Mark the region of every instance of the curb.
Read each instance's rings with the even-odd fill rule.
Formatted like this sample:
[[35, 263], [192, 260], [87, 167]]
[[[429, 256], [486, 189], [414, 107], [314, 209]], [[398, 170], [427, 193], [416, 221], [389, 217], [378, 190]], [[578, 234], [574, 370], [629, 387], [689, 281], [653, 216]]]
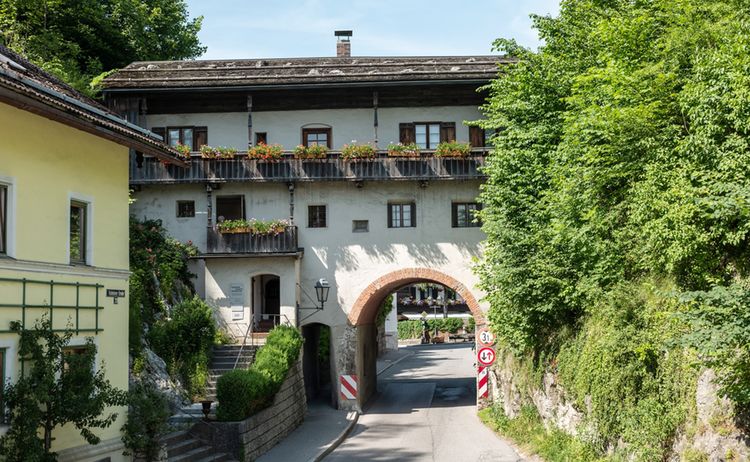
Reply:
[[377, 373], [378, 376], [400, 362], [413, 355], [413, 353], [409, 353], [411, 354], [407, 354], [396, 360], [391, 363], [378, 372]]
[[347, 437], [357, 423], [360, 413], [357, 411], [351, 411], [346, 418], [350, 421], [345, 429], [338, 435], [336, 439], [323, 449], [315, 456], [307, 462], [319, 462], [336, 449]]

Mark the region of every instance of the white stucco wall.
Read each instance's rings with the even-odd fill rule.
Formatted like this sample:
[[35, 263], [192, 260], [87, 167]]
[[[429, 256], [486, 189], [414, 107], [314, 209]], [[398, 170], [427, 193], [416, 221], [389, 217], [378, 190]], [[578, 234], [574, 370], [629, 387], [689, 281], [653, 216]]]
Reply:
[[[359, 143], [368, 143], [374, 141], [375, 137], [373, 124], [374, 118], [373, 108], [361, 109], [329, 110], [273, 111], [253, 113], [253, 132], [267, 132], [269, 144], [280, 144], [289, 151], [301, 142], [301, 129], [306, 126], [332, 126], [332, 145], [335, 150], [355, 140]], [[463, 121], [480, 119], [482, 117], [476, 106], [441, 106], [439, 107], [383, 108], [378, 109], [378, 147], [384, 149], [390, 142], [399, 142], [399, 124], [406, 122], [456, 122], [456, 136], [459, 141], [468, 141], [469, 135], [468, 126], [463, 125]], [[208, 144], [214, 146], [228, 146], [243, 150], [247, 149], [247, 112], [231, 113], [171, 114], [152, 114], [147, 116], [147, 124], [148, 128], [170, 126], [206, 126], [208, 130]]]
[[[390, 272], [405, 268], [422, 267], [442, 271], [474, 290], [477, 300], [482, 296], [476, 287], [477, 279], [471, 269], [473, 259], [480, 256], [480, 243], [485, 237], [479, 228], [451, 228], [451, 202], [474, 202], [479, 190], [479, 181], [449, 181], [431, 182], [424, 189], [416, 182], [392, 182], [365, 182], [361, 189], [349, 182], [298, 183], [295, 190], [295, 222], [299, 228], [299, 246], [304, 248], [304, 256], [299, 263], [299, 280], [293, 258], [239, 258], [206, 260], [205, 297], [216, 306], [221, 306], [232, 284], [245, 285], [246, 305], [249, 311], [249, 286], [251, 276], [266, 273], [280, 275], [282, 291], [282, 311], [292, 320], [296, 300], [304, 307], [314, 305], [303, 293], [315, 298], [314, 284], [320, 278], [327, 278], [332, 285], [328, 304], [323, 312], [302, 311], [302, 323], [317, 322], [329, 325], [345, 324], [347, 314], [364, 288], [374, 280]], [[182, 241], [190, 240], [205, 251], [206, 239], [206, 191], [202, 185], [145, 187], [134, 195], [136, 200], [131, 209], [136, 217], [161, 219], [171, 234]], [[289, 191], [284, 183], [229, 183], [212, 192], [214, 201], [217, 196], [241, 194], [245, 196], [247, 217], [263, 219], [285, 218], [289, 217]], [[417, 207], [416, 228], [387, 228], [387, 205], [388, 201], [414, 201]], [[307, 205], [327, 205], [327, 228], [307, 228]], [[196, 218], [176, 218], [176, 200], [196, 200]], [[352, 220], [369, 220], [369, 233], [352, 233]], [[297, 295], [296, 281], [300, 283], [303, 295]]]

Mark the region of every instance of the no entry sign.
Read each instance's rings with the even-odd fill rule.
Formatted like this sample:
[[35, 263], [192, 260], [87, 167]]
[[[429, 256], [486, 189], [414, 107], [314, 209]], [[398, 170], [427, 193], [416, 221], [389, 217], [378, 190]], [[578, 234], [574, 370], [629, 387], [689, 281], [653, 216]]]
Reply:
[[496, 355], [493, 349], [488, 347], [484, 347], [479, 350], [477, 356], [478, 361], [481, 365], [486, 366], [490, 366], [494, 362]]
[[480, 344], [487, 346], [492, 346], [495, 341], [495, 337], [493, 333], [488, 329], [482, 329], [478, 334], [477, 338]]

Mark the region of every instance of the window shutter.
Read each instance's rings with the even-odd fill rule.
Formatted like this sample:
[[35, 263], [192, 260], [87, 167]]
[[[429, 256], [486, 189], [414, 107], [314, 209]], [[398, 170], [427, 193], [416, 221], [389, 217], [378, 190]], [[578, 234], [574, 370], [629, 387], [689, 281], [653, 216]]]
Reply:
[[193, 150], [198, 151], [200, 150], [200, 147], [208, 144], [207, 133], [207, 127], [194, 127], [193, 132]]
[[473, 126], [469, 126], [469, 133], [470, 143], [472, 147], [485, 147], [485, 143], [484, 141], [485, 135], [484, 131], [481, 127]]
[[440, 124], [440, 142], [445, 142], [456, 141], [456, 129], [455, 122], [444, 122]]
[[456, 203], [452, 203], [451, 206], [451, 219], [452, 227], [457, 227], [458, 220], [457, 217], [458, 210], [458, 206]]
[[155, 134], [161, 136], [163, 141], [166, 143], [167, 141], [166, 136], [166, 132], [165, 127], [154, 127], [150, 130]]
[[410, 204], [411, 208], [411, 227], [416, 227], [416, 203], [413, 202]]
[[410, 144], [415, 143], [415, 123], [399, 123], [399, 142], [402, 144]]
[[388, 228], [392, 228], [393, 227], [392, 214], [392, 204], [388, 204], [387, 207], [387, 226]]

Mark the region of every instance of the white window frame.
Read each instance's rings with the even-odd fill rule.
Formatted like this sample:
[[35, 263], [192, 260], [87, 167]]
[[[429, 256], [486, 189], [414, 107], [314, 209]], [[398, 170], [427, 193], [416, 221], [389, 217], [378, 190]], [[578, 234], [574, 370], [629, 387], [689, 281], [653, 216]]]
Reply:
[[6, 252], [2, 255], [13, 258], [16, 258], [16, 213], [17, 207], [16, 198], [17, 196], [15, 178], [0, 175], [0, 185], [7, 188], [6, 233]]
[[94, 201], [93, 197], [78, 193], [72, 192], [68, 194], [67, 211], [68, 209], [66, 224], [66, 262], [69, 264], [76, 264], [70, 260], [70, 205], [74, 202], [85, 204], [86, 208], [85, 213], [86, 213], [85, 246], [85, 266], [94, 266], [94, 255], [93, 251], [94, 241], [93, 225], [94, 221]]

